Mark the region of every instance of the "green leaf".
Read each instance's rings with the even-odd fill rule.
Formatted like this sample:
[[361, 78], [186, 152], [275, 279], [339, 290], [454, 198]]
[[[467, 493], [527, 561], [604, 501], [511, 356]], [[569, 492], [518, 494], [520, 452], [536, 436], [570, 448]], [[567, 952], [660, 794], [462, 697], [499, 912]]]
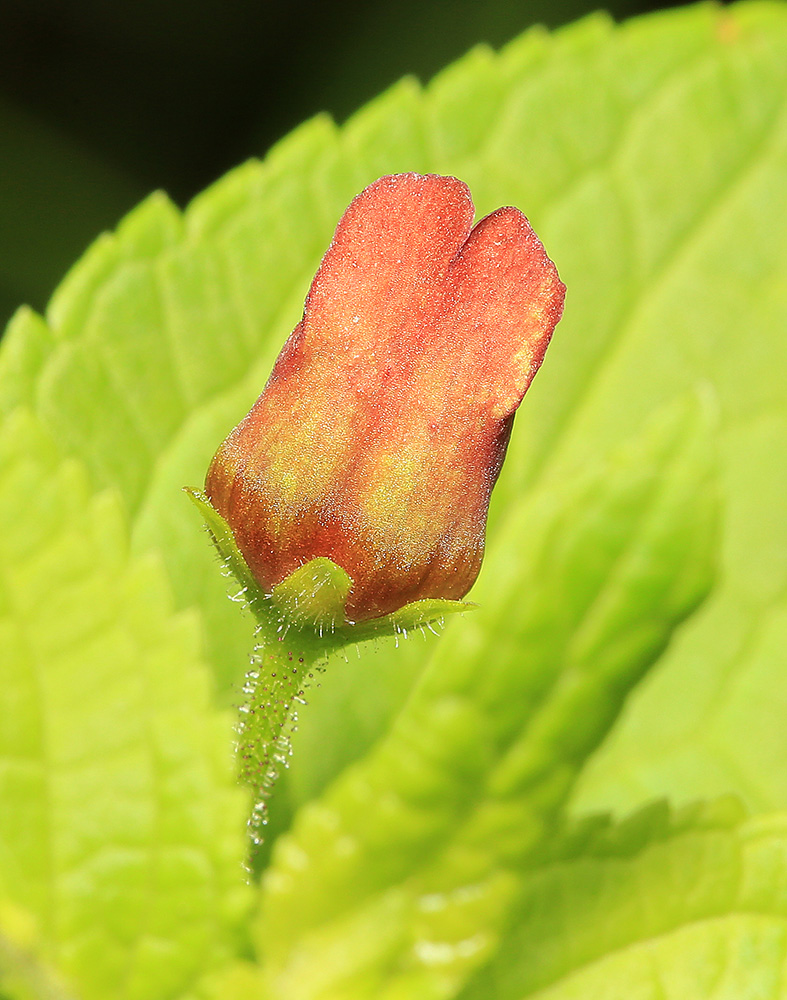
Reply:
[[74, 1000], [74, 994], [64, 986], [60, 978], [41, 957], [35, 922], [31, 915], [17, 907], [0, 900], [0, 996], [5, 1000]]
[[[43, 323], [25, 312], [16, 318], [0, 354], [0, 405], [21, 400], [34, 405], [59, 443], [83, 457], [95, 485], [119, 488], [129, 512], [134, 551], [160, 550], [179, 607], [199, 606], [220, 690], [226, 691], [243, 674], [253, 626], [226, 600], [210, 554], [183, 507], [179, 487], [200, 481], [213, 450], [262, 388], [276, 352], [298, 318], [303, 296], [341, 210], [364, 184], [385, 172], [406, 169], [455, 173], [470, 183], [480, 214], [510, 202], [528, 213], [569, 287], [566, 312], [544, 365], [523, 406], [493, 507], [488, 541], [494, 548], [498, 524], [540, 477], [559, 480], [617, 441], [659, 403], [704, 378], [716, 385], [724, 426], [725, 586], [643, 692], [585, 783], [577, 804], [631, 806], [652, 794], [700, 795], [738, 788], [757, 809], [787, 802], [786, 772], [771, 765], [787, 751], [781, 707], [770, 696], [769, 652], [783, 633], [787, 529], [781, 510], [786, 475], [783, 391], [787, 197], [784, 186], [786, 51], [784, 6], [765, 2], [720, 9], [702, 5], [616, 27], [600, 15], [553, 34], [531, 30], [496, 55], [481, 47], [439, 76], [424, 92], [410, 79], [368, 106], [340, 130], [321, 117], [293, 133], [262, 163], [245, 164], [200, 196], [182, 217], [160, 194], [133, 212], [114, 235], [102, 238], [60, 287]], [[419, 670], [420, 648], [395, 657], [382, 644], [372, 668], [354, 664], [313, 696], [290, 788], [300, 801], [310, 796], [382, 732]], [[339, 725], [346, 738], [326, 756], [325, 736]], [[739, 739], [754, 729], [760, 740]]]
[[517, 886], [516, 868], [544, 846], [579, 769], [615, 718], [625, 695], [665, 646], [674, 628], [703, 599], [711, 584], [715, 544], [712, 416], [695, 401], [669, 408], [609, 462], [559, 491], [540, 491], [504, 530], [506, 547], [480, 584], [482, 609], [458, 627], [449, 628], [415, 690], [389, 732], [368, 757], [342, 775], [322, 799], [299, 810], [292, 832], [277, 841], [263, 884], [263, 906], [258, 938], [271, 994], [288, 998], [449, 996], [492, 950]]
[[192, 616], [172, 616], [166, 584], [157, 559], [129, 558], [126, 525], [112, 495], [91, 496], [84, 470], [73, 460], [63, 462], [35, 419], [18, 411], [0, 426], [0, 681], [4, 707], [0, 722], [0, 897], [27, 911], [36, 922], [42, 960], [55, 966], [81, 999], [114, 997], [147, 1000], [177, 996], [205, 969], [218, 965], [236, 952], [248, 901], [241, 879], [246, 802], [235, 783], [230, 757], [231, 720], [210, 707], [210, 677], [199, 655], [199, 630]]
[[[626, 811], [655, 796], [672, 795], [685, 800], [737, 790], [755, 810], [787, 805], [785, 667], [785, 594], [787, 590], [787, 412], [782, 382], [787, 349], [782, 333], [787, 315], [787, 117], [787, 21], [783, 5], [757, 3], [718, 10], [706, 5], [628, 23], [614, 30], [598, 17], [550, 37], [530, 32], [496, 58], [482, 49], [438, 78], [422, 100], [404, 86], [376, 103], [351, 122], [347, 139], [357, 149], [373, 136], [380, 166], [402, 162], [386, 129], [402, 134], [405, 119], [427, 129], [430, 169], [452, 171], [469, 182], [482, 212], [504, 202], [519, 205], [529, 214], [568, 287], [566, 310], [544, 363], [524, 402], [493, 502], [489, 536], [490, 562], [498, 545], [499, 525], [538, 482], [558, 483], [622, 438], [661, 401], [703, 379], [715, 386], [722, 422], [721, 462], [724, 505], [722, 585], [636, 694], [620, 725], [584, 778], [575, 803], [578, 811], [611, 806]], [[315, 692], [297, 742], [292, 788], [304, 800], [330, 775], [321, 749], [338, 713], [358, 721], [338, 752], [337, 768], [371, 742], [388, 717], [375, 688], [389, 661], [383, 653], [373, 664], [351, 662], [346, 674], [346, 701], [339, 707], [337, 690]]]
[[[509, 203], [526, 211], [569, 287], [565, 318], [522, 408], [490, 516], [487, 563], [473, 597], [483, 608], [454, 626], [443, 644], [377, 640], [377, 652], [336, 664], [301, 714], [289, 779], [279, 790], [281, 827], [303, 803], [291, 839], [281, 839], [266, 892], [293, 893], [289, 870], [305, 855], [331, 875], [325, 885], [304, 886], [305, 955], [350, 956], [350, 967], [319, 967], [367, 994], [387, 968], [391, 989], [449, 995], [510, 935], [526, 872], [538, 861], [564, 807], [626, 810], [658, 795], [683, 800], [736, 790], [755, 811], [787, 806], [784, 670], [787, 633], [787, 414], [783, 385], [787, 307], [787, 13], [780, 3], [757, 2], [722, 8], [704, 4], [616, 26], [601, 15], [554, 34], [532, 30], [497, 54], [480, 47], [424, 88], [406, 80], [339, 129], [320, 117], [292, 134], [265, 159], [234, 170], [181, 213], [156, 194], [92, 247], [62, 284], [43, 318], [22, 309], [0, 345], [0, 411], [28, 406], [53, 442], [29, 444], [31, 483], [77, 467], [80, 486], [59, 491], [65, 537], [73, 513], [80, 551], [96, 551], [97, 576], [83, 591], [42, 589], [47, 617], [33, 619], [32, 636], [72, 635], [62, 602], [73, 599], [73, 622], [106, 614], [129, 647], [180, 630], [166, 694], [178, 719], [171, 746], [196, 764], [229, 742], [227, 724], [212, 714], [194, 626], [170, 616], [169, 590], [177, 609], [193, 608], [202, 626], [216, 692], [228, 701], [247, 663], [254, 623], [226, 599], [218, 564], [180, 490], [200, 482], [214, 449], [254, 400], [299, 312], [309, 282], [341, 211], [364, 184], [389, 171], [416, 170], [458, 174], [470, 184], [480, 214]], [[690, 557], [709, 541], [699, 490], [693, 519], [642, 523], [654, 565], [624, 562], [582, 626], [576, 617], [601, 566], [586, 540], [633, 524], [608, 511], [595, 526], [569, 498], [604, 457], [663, 405], [705, 380], [718, 401], [722, 515], [719, 584], [663, 650], [665, 637], [707, 584], [707, 562]], [[520, 966], [510, 969], [513, 995], [532, 989], [620, 995], [777, 995], [782, 841], [766, 836], [755, 882], [768, 905], [675, 927], [659, 937], [597, 947], [586, 972], [563, 964], [537, 987]], [[50, 910], [38, 848], [50, 835], [42, 788], [68, 781], [68, 768], [38, 769], [23, 778], [32, 813], [10, 812], [15, 855], [1, 858], [12, 901], [44, 921], [42, 961], [90, 982], [85, 995], [112, 995], [143, 918], [122, 927], [115, 887], [78, 896], [101, 958], [86, 963], [65, 945], [69, 908]], [[253, 963], [239, 964], [224, 920], [197, 945], [182, 943], [178, 892], [151, 906], [175, 943], [171, 968], [202, 977], [195, 995], [253, 995], [260, 975]], [[103, 743], [90, 744], [99, 782], [77, 798], [54, 799], [56, 839], [65, 853], [92, 821], [109, 840], [140, 829], [133, 784], [102, 777]], [[55, 731], [93, 733], [88, 693], [118, 679], [114, 656], [75, 641], [61, 652], [77, 682], [55, 688]], [[349, 914], [323, 914], [334, 863], [358, 841], [369, 854], [352, 885], [365, 901]], [[534, 665], [594, 663], [594, 685], [558, 685], [545, 705], [522, 704], [516, 694], [553, 676]], [[296, 975], [298, 904], [264, 946], [277, 954], [267, 982]], [[564, 513], [565, 558], [523, 570], [516, 553], [536, 558], [551, 499]], [[4, 725], [44, 710], [25, 671], [3, 689]], [[413, 917], [413, 902], [466, 879], [479, 864], [481, 893], [455, 893], [442, 917]], [[413, 949], [442, 918], [485, 938], [453, 951]], [[0, 545], [20, 543], [49, 524], [37, 505], [15, 498], [15, 521]], [[165, 709], [154, 694], [111, 714], [121, 737]], [[13, 562], [14, 581], [35, 577], [47, 550], [42, 540], [32, 559]], [[501, 597], [527, 571], [527, 617]], [[674, 498], [686, 496], [691, 450], [678, 451]], [[583, 759], [613, 723], [629, 687], [640, 682], [589, 768]], [[592, 938], [599, 911], [578, 908], [576, 934]], [[229, 826], [233, 811], [215, 789], [192, 801], [213, 804]], [[378, 794], [392, 807], [390, 823], [364, 808]], [[660, 575], [680, 555], [687, 575], [674, 581]], [[674, 864], [681, 885], [691, 877], [691, 852]], [[389, 790], [416, 797], [403, 819]], [[145, 938], [138, 948], [144, 965], [161, 940]], [[315, 988], [316, 966], [300, 973], [299, 989]], [[108, 487], [119, 499], [120, 513], [105, 499], [89, 499]], [[336, 795], [346, 840], [331, 826]], [[697, 967], [719, 976], [717, 988], [697, 979]], [[37, 730], [22, 727], [13, 739], [40, 739]], [[621, 883], [621, 913], [633, 886]], [[508, 787], [507, 808], [490, 808]], [[225, 764], [216, 785], [229, 794]], [[142, 676], [124, 661], [123, 679]]]
[[787, 934], [787, 899], [783, 892], [787, 841], [787, 816], [782, 813], [741, 824], [729, 802], [671, 817], [663, 805], [650, 808], [620, 826], [602, 830], [570, 857], [545, 863], [524, 876], [512, 917], [511, 927], [495, 958], [460, 995], [461, 1000], [522, 1000], [531, 996], [553, 1000], [611, 1000], [624, 996], [669, 1000], [692, 998], [775, 998], [783, 996], [783, 965]]

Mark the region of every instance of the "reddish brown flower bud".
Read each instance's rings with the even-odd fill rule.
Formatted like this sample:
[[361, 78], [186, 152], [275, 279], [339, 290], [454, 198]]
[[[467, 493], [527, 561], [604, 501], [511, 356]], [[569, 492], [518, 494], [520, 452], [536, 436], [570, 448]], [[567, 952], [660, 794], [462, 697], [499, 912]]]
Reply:
[[565, 288], [526, 218], [516, 208], [500, 208], [471, 229], [474, 211], [468, 187], [453, 177], [410, 174], [382, 177], [356, 197], [341, 219], [307, 297], [303, 318], [284, 346], [262, 395], [218, 450], [207, 475], [206, 492], [216, 510], [226, 519], [254, 576], [266, 592], [310, 559], [327, 556], [353, 578], [346, 615], [356, 621], [380, 616], [421, 598], [462, 598], [475, 581], [482, 559], [488, 502], [504, 456], [515, 411], [540, 364], [562, 309]]

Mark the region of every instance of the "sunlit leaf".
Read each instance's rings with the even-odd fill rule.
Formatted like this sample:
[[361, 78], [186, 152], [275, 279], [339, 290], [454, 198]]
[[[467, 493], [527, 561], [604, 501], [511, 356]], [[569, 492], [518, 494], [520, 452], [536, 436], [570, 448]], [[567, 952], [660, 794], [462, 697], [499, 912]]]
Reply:
[[166, 584], [157, 559], [129, 558], [126, 528], [115, 497], [90, 495], [86, 476], [76, 461], [60, 461], [55, 447], [33, 418], [17, 412], [0, 426], [0, 686], [3, 702], [0, 735], [0, 897], [28, 911], [36, 922], [42, 960], [54, 965], [79, 998], [164, 999], [184, 990], [204, 968], [219, 965], [235, 952], [248, 901], [242, 881], [245, 798], [235, 784], [230, 754], [231, 719], [210, 708], [210, 675], [199, 655], [199, 631], [192, 616], [173, 616]]
[[[252, 997], [258, 992], [337, 1000], [469, 996], [474, 997], [778, 997], [784, 941], [785, 836], [779, 818], [710, 828], [696, 817], [660, 840], [657, 813], [639, 812], [650, 833], [626, 861], [600, 865], [578, 850], [549, 874], [543, 849], [587, 809], [629, 810], [662, 795], [679, 802], [737, 792], [754, 812], [786, 808], [787, 420], [783, 373], [787, 359], [787, 13], [780, 3], [756, 2], [721, 8], [703, 4], [617, 26], [601, 15], [551, 35], [532, 30], [497, 54], [479, 47], [424, 88], [405, 80], [338, 129], [324, 116], [295, 131], [264, 160], [238, 167], [182, 212], [155, 194], [90, 249], [61, 284], [43, 317], [20, 310], [0, 345], [0, 409], [3, 427], [0, 623], [2, 646], [0, 896], [37, 923], [33, 960], [81, 997]], [[234, 701], [252, 647], [253, 620], [227, 599], [218, 561], [181, 487], [200, 485], [213, 451], [261, 390], [343, 208], [368, 181], [401, 169], [457, 174], [469, 184], [480, 214], [510, 203], [526, 212], [569, 288], [564, 319], [520, 413], [491, 511], [487, 564], [470, 599], [481, 607], [438, 638], [384, 639], [335, 660], [301, 712], [291, 768], [272, 805], [263, 914], [254, 931], [265, 966], [235, 938], [244, 902], [242, 800], [232, 786], [230, 718], [217, 706]], [[698, 388], [704, 405], [688, 408], [684, 435], [654, 411]], [[716, 437], [722, 520], [717, 544], [713, 536], [712, 439]], [[677, 628], [710, 584], [714, 550], [718, 571], [708, 600]], [[700, 882], [707, 912], [680, 894]]]

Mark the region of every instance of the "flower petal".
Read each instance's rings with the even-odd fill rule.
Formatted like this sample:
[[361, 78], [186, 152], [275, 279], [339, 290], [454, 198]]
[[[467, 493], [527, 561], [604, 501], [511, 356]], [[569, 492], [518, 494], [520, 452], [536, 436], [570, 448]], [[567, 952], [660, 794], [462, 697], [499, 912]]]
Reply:
[[481, 564], [488, 501], [504, 456], [514, 412], [540, 363], [562, 309], [564, 286], [525, 217], [515, 208], [500, 209], [471, 230], [473, 207], [467, 187], [455, 178], [405, 173], [376, 181], [353, 201], [340, 222], [307, 297], [303, 320], [287, 341], [262, 396], [220, 449], [207, 475], [206, 490], [217, 510], [230, 522], [239, 547], [257, 579], [268, 590], [310, 560], [324, 556], [343, 568], [353, 580], [346, 613], [357, 620], [378, 617], [421, 598], [462, 598], [472, 584]]

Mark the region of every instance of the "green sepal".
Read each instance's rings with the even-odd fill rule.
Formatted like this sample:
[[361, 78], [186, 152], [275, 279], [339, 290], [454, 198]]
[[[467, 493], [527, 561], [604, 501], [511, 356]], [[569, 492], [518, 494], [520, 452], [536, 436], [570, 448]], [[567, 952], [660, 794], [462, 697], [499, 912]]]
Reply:
[[445, 599], [423, 599], [409, 604], [386, 616], [369, 620], [350, 626], [352, 630], [352, 641], [358, 641], [393, 634], [406, 636], [412, 630], [428, 627], [436, 623], [441, 624], [445, 616], [475, 610], [478, 606], [471, 602], [456, 601]]
[[241, 589], [237, 596], [246, 603], [263, 629], [270, 634], [286, 632], [293, 629], [323, 644], [326, 654], [349, 644], [393, 634], [404, 635], [415, 629], [428, 627], [441, 622], [446, 616], [472, 610], [477, 606], [472, 603], [442, 599], [426, 599], [413, 602], [388, 615], [358, 623], [351, 622], [346, 615], [346, 603], [353, 581], [345, 570], [326, 557], [315, 558], [298, 569], [267, 593], [259, 586], [238, 547], [231, 529], [225, 519], [216, 511], [204, 493], [193, 488], [183, 488], [201, 513], [226, 570], [236, 579]]
[[249, 605], [254, 608], [257, 602], [269, 601], [269, 596], [264, 593], [255, 580], [236, 543], [230, 527], [223, 517], [213, 508], [205, 494], [194, 488], [184, 487], [184, 490], [201, 513], [207, 528], [226, 570], [230, 572], [241, 586], [241, 593]]
[[332, 632], [347, 625], [345, 606], [352, 584], [352, 579], [343, 569], [326, 557], [317, 557], [300, 567], [272, 589], [271, 600], [281, 618], [298, 628], [310, 628], [319, 632]]

